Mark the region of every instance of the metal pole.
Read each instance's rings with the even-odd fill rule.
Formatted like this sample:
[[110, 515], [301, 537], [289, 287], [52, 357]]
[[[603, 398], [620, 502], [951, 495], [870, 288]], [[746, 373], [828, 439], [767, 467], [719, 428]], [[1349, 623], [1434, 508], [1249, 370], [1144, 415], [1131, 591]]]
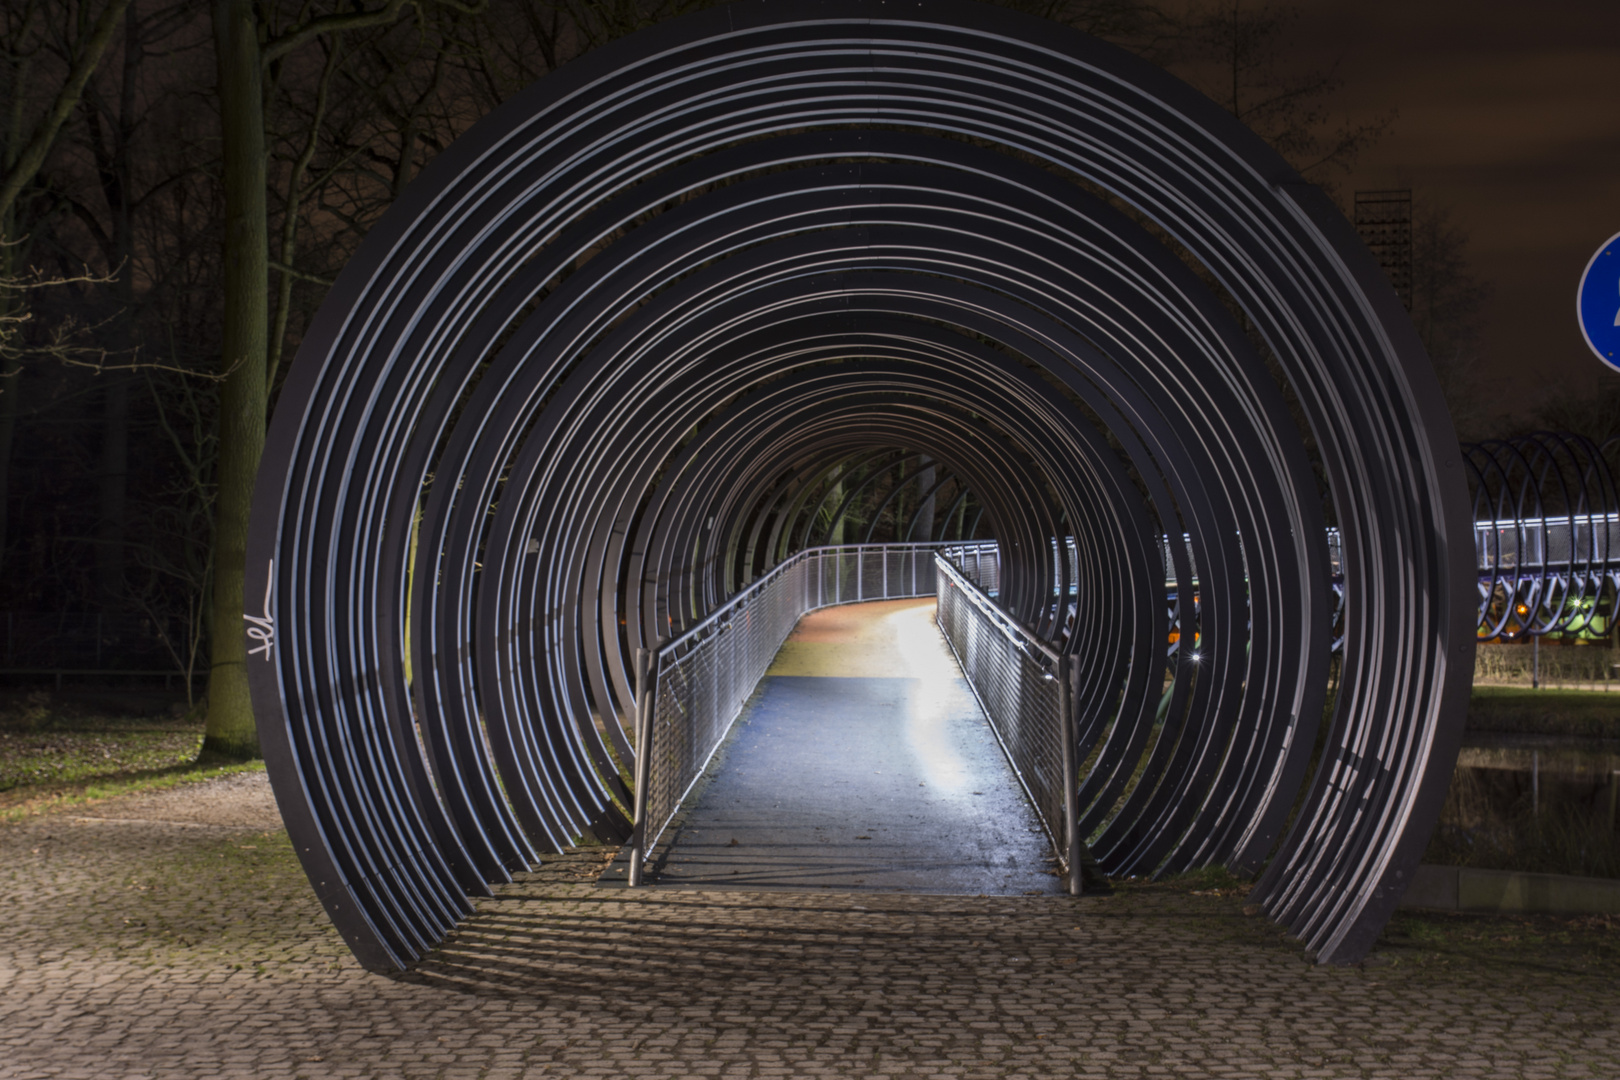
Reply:
[[640, 887], [643, 883], [643, 866], [646, 855], [649, 784], [652, 753], [652, 734], [653, 728], [650, 704], [650, 693], [652, 652], [645, 648], [637, 648], [635, 660], [636, 730], [637, 736], [635, 769], [634, 816], [629, 873], [629, 887]]
[[1064, 804], [1064, 828], [1069, 892], [1073, 895], [1081, 895], [1083, 889], [1081, 859], [1081, 842], [1079, 834], [1077, 735], [1072, 699], [1078, 656], [1071, 655], [1058, 660], [1060, 726], [1063, 748]]

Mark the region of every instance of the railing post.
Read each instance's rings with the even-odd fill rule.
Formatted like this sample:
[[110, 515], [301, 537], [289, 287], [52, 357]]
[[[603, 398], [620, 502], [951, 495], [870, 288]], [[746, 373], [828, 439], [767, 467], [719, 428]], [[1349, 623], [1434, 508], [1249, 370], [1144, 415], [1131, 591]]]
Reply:
[[1078, 656], [1072, 654], [1058, 658], [1060, 728], [1063, 749], [1064, 803], [1064, 827], [1067, 868], [1068, 890], [1073, 896], [1082, 894], [1081, 840], [1079, 833], [1077, 727], [1075, 721], [1072, 692], [1076, 683]]
[[636, 743], [634, 814], [628, 883], [630, 887], [640, 887], [642, 882], [648, 831], [648, 809], [653, 727], [650, 703], [652, 650], [637, 648], [635, 658]]

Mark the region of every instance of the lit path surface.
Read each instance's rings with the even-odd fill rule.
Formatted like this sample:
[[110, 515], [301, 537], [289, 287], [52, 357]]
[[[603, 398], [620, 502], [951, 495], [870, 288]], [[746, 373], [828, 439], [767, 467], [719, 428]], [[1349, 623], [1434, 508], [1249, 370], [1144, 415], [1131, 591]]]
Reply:
[[1059, 893], [1059, 879], [1050, 872], [1051, 847], [934, 620], [935, 601], [927, 598], [836, 606], [811, 613], [801, 621], [655, 855], [648, 880], [657, 885], [704, 888], [880, 890], [992, 895]]
[[509, 1080], [544, 1077], [1060, 1078], [1065, 1077], [1451, 1080], [1455, 1078], [1620, 1077], [1620, 921], [1398, 916], [1364, 969], [1317, 968], [1263, 919], [1243, 916], [1244, 896], [1124, 882], [1110, 898], [600, 889], [601, 851], [574, 851], [502, 888], [411, 974], [394, 980], [365, 974], [349, 956], [304, 880], [261, 774], [0, 825], [0, 1078], [78, 1080], [335, 1077]]

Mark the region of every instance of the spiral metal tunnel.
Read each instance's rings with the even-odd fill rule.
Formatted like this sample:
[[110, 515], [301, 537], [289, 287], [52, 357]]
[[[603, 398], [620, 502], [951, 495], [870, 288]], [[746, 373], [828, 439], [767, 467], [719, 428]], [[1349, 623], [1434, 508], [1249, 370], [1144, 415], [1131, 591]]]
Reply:
[[[254, 698], [271, 779], [304, 867], [329, 914], [363, 964], [390, 971], [424, 955], [495, 884], [581, 837], [620, 843], [629, 831], [634, 651], [676, 636], [796, 549], [831, 540], [997, 540], [1003, 607], [1077, 663], [1082, 823], [1106, 872], [1137, 875], [1221, 863], [1261, 874], [1255, 899], [1328, 962], [1364, 954], [1398, 900], [1436, 819], [1456, 753], [1472, 664], [1476, 598], [1467, 488], [1438, 388], [1399, 302], [1338, 212], [1257, 138], [1182, 83], [1114, 48], [1053, 24], [965, 2], [741, 2], [658, 26], [596, 51], [517, 95], [444, 152], [379, 223], [338, 281], [299, 350], [272, 424], [255, 499], [248, 562]], [[1343, 536], [1344, 658], [1331, 722], [1323, 723], [1334, 612], [1325, 528]], [[1196, 650], [1169, 644], [1172, 607], [1196, 597]]]
[[1620, 488], [1609, 464], [1620, 447], [1620, 436], [1600, 444], [1584, 436], [1563, 432], [1541, 431], [1528, 435], [1464, 445], [1463, 450], [1472, 495], [1479, 566], [1478, 591], [1478, 637], [1481, 642], [1512, 642], [1546, 637], [1597, 640], [1613, 636], [1620, 613]]

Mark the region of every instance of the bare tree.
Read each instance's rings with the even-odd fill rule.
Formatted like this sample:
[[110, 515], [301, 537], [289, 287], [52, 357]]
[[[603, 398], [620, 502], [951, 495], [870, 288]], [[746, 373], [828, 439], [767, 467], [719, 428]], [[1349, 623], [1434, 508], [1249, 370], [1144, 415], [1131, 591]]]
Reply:
[[129, 544], [130, 560], [142, 573], [132, 577], [127, 587], [128, 602], [147, 616], [155, 634], [186, 683], [188, 708], [196, 708], [195, 677], [209, 638], [210, 600], [214, 561], [213, 524], [217, 427], [213, 419], [217, 400], [209, 383], [171, 369], [144, 368], [140, 373], [156, 410], [162, 434], [180, 467], [172, 473], [171, 490], [161, 493], [164, 497], [143, 502], [135, 517], [138, 539]]
[[1297, 13], [1267, 0], [1202, 0], [1175, 18], [1174, 43], [1168, 50], [1167, 67], [1192, 83], [1272, 145], [1309, 180], [1331, 192], [1336, 179], [1347, 173], [1361, 153], [1386, 132], [1396, 117], [1393, 112], [1366, 122], [1343, 121], [1334, 114], [1328, 101], [1342, 83], [1335, 68], [1302, 67], [1293, 63], [1289, 37]]
[[[87, 83], [80, 104], [80, 137], [93, 179], [78, 190], [95, 193], [97, 206], [77, 196], [67, 184], [53, 184], [53, 194], [69, 206], [100, 252], [103, 272], [111, 277], [109, 342], [126, 360], [103, 373], [98, 479], [98, 506], [94, 543], [98, 600], [104, 608], [124, 600], [131, 394], [136, 379], [130, 368], [138, 355], [141, 300], [137, 295], [138, 257], [135, 235], [136, 220], [148, 198], [176, 179], [174, 174], [151, 176], [152, 155], [136, 153], [136, 139], [154, 137], [150, 122], [154, 104], [163, 100], [176, 82], [174, 56], [186, 52], [184, 29], [197, 21], [193, 5], [171, 1], [160, 6], [132, 4], [125, 10], [122, 38], [101, 75]], [[155, 86], [148, 73], [155, 67], [159, 75]]]
[[1479, 374], [1483, 357], [1482, 317], [1491, 295], [1490, 287], [1474, 272], [1469, 253], [1469, 236], [1448, 207], [1420, 198], [1414, 207], [1412, 318], [1438, 376], [1460, 436], [1466, 441], [1485, 436], [1497, 418], [1492, 415], [1486, 396], [1488, 391]]
[[[70, 23], [86, 23], [90, 8], [82, 5], [69, 12], [65, 5], [33, 1], [5, 8], [6, 61], [11, 70], [11, 114], [8, 125], [4, 172], [0, 174], [0, 219], [9, 224], [16, 201], [39, 172], [121, 24], [130, 0], [107, 0], [87, 32], [81, 36], [63, 32]], [[68, 65], [49, 102], [31, 126], [31, 134], [23, 136], [31, 76], [41, 75], [40, 55], [52, 38], [62, 41]]]
[[[31, 291], [45, 285], [46, 279], [25, 273], [27, 252], [20, 204], [56, 145], [63, 128], [117, 32], [130, 0], [109, 0], [96, 14], [87, 3], [71, 7], [46, 0], [26, 0], [0, 8], [8, 106], [1, 120], [5, 126], [0, 143], [0, 286], [0, 326], [8, 327], [12, 347], [0, 350], [0, 556], [2, 560], [8, 533], [9, 477], [17, 420], [22, 351], [15, 346], [22, 328], [28, 321], [27, 304]], [[46, 101], [36, 101], [36, 88], [43, 84], [54, 86]], [[30, 105], [39, 105], [37, 114], [30, 116]]]

